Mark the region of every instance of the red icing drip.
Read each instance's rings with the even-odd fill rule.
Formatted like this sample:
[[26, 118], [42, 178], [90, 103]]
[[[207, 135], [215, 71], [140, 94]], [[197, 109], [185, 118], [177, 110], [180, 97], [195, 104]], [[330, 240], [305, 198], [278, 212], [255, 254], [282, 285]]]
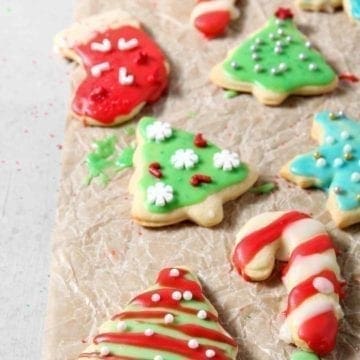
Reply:
[[329, 270], [325, 270], [309, 278], [292, 289], [288, 296], [288, 302], [287, 306], [286, 315], [288, 315], [298, 307], [303, 301], [320, 292], [313, 286], [313, 280], [317, 277], [323, 277], [329, 280], [333, 284], [335, 292], [340, 296], [338, 297], [344, 297], [344, 292], [342, 286], [342, 284], [338, 281], [336, 276], [333, 272]]
[[194, 187], [201, 185], [203, 183], [211, 183], [212, 181], [211, 177], [206, 175], [198, 174], [196, 174], [192, 176], [190, 180], [191, 185], [196, 186]]
[[336, 317], [333, 311], [328, 311], [317, 316], [313, 317], [302, 323], [299, 329], [298, 334], [301, 339], [305, 341], [312, 351], [321, 356], [324, 356], [329, 353], [334, 349], [336, 341], [336, 337], [338, 329], [338, 322]]
[[330, 249], [334, 249], [334, 247], [331, 239], [327, 234], [323, 234], [315, 237], [303, 243], [296, 248], [294, 250], [291, 255], [287, 265], [282, 271], [282, 275], [285, 275], [297, 256], [306, 256], [318, 253], [321, 253]]
[[230, 12], [225, 10], [221, 10], [219, 11], [214, 11], [206, 13], [197, 17], [194, 23], [195, 27], [201, 32], [209, 39], [217, 37], [223, 35], [230, 21]]
[[306, 214], [295, 211], [293, 211], [285, 214], [273, 222], [266, 226], [245, 236], [237, 245], [234, 251], [232, 260], [238, 272], [244, 276], [244, 268], [262, 248], [279, 239], [282, 233], [287, 226], [301, 219], [308, 218], [310, 217]]
[[288, 19], [292, 19], [294, 16], [294, 15], [290, 9], [286, 8], [284, 8], [280, 7], [275, 13], [275, 16], [280, 19], [284, 20]]
[[158, 162], [154, 162], [149, 165], [149, 170], [150, 174], [154, 176], [154, 177], [161, 178], [163, 176], [161, 170], [161, 166]]
[[[205, 352], [208, 349], [200, 345], [197, 349], [190, 349], [188, 346], [186, 341], [174, 339], [170, 337], [158, 334], [155, 334], [151, 336], [147, 336], [141, 333], [107, 333], [105, 334], [100, 334], [94, 338], [94, 343], [97, 344], [105, 342], [110, 343], [123, 344], [159, 350], [172, 352], [176, 354], [188, 357], [193, 360], [202, 360], [206, 359]], [[224, 360], [228, 360], [229, 358], [222, 354], [222, 350], [218, 350], [215, 359]], [[216, 348], [212, 347], [215, 350], [216, 352]]]
[[237, 343], [231, 338], [220, 332], [202, 327], [197, 325], [185, 324], [187, 325], [174, 325], [168, 326], [173, 329], [179, 330], [188, 335], [195, 338], [204, 338], [209, 339], [214, 341], [226, 343], [232, 346], [237, 346]]
[[[102, 123], [111, 125], [117, 117], [129, 115], [134, 108], [145, 102], [156, 102], [166, 88], [168, 83], [167, 69], [164, 64], [165, 59], [160, 49], [150, 37], [142, 30], [129, 26], [125, 26], [118, 29], [108, 30], [93, 37], [88, 43], [75, 46], [74, 50], [83, 62], [87, 75], [76, 91], [72, 106], [73, 111], [79, 116], [92, 118]], [[129, 40], [135, 38], [139, 41], [138, 47], [128, 50], [120, 51], [117, 44], [120, 37]], [[126, 67], [127, 73], [134, 76], [134, 85], [120, 85], [118, 72], [120, 67]], [[111, 51], [103, 52], [91, 50], [91, 42], [101, 42], [107, 38], [111, 43]], [[109, 62], [110, 70], [105, 71], [98, 77], [91, 76], [91, 67], [104, 62]]]
[[207, 141], [203, 138], [203, 134], [199, 133], [195, 135], [194, 140], [194, 144], [196, 147], [200, 147], [200, 148], [208, 146], [207, 145]]
[[354, 83], [359, 82], [360, 80], [356, 75], [350, 74], [340, 74], [339, 77], [340, 80], [342, 80]]

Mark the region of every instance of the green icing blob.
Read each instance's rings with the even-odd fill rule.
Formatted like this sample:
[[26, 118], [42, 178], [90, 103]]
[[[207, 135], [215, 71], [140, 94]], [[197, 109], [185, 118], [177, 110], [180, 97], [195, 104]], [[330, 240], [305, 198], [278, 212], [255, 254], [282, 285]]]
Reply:
[[267, 194], [277, 189], [277, 184], [272, 182], [270, 182], [251, 188], [249, 191], [253, 193], [260, 194]]
[[237, 91], [233, 90], [225, 90], [224, 93], [224, 98], [229, 99], [231, 99], [238, 96], [240, 94]]
[[293, 353], [291, 357], [291, 360], [319, 360], [319, 358], [316, 354], [304, 351], [298, 351], [294, 353]]
[[[252, 83], [272, 91], [280, 93], [288, 93], [305, 86], [323, 86], [329, 84], [335, 80], [336, 75], [332, 68], [326, 63], [322, 55], [310, 47], [306, 46], [307, 39], [296, 27], [291, 19], [283, 20], [272, 17], [263, 28], [251, 36], [240, 46], [234, 49], [223, 64], [223, 70], [228, 77], [235, 81]], [[275, 48], [278, 42], [281, 42], [281, 53], [275, 53]], [[286, 70], [279, 71], [280, 64], [285, 64]], [[314, 71], [309, 69], [311, 63], [317, 68]], [[277, 68], [278, 73], [274, 75], [270, 71]], [[299, 59], [300, 54], [304, 54], [305, 58], [304, 60]], [[256, 64], [261, 70], [256, 71]], [[277, 33], [280, 29], [281, 34]]]
[[93, 145], [95, 150], [89, 153], [86, 159], [86, 162], [89, 174], [85, 183], [90, 184], [94, 178], [99, 178], [100, 182], [106, 185], [112, 175], [118, 171], [128, 167], [133, 167], [132, 159], [134, 151], [133, 147], [128, 147], [117, 153], [116, 146], [117, 138], [113, 134], [101, 140], [95, 141]]
[[[149, 211], [155, 213], [166, 213], [179, 208], [192, 205], [203, 201], [210, 195], [218, 192], [230, 186], [240, 183], [247, 177], [249, 172], [248, 167], [244, 164], [230, 171], [225, 171], [216, 168], [213, 164], [213, 155], [222, 150], [209, 142], [206, 147], [202, 148], [196, 147], [193, 143], [194, 139], [194, 135], [185, 131], [174, 129], [171, 137], [159, 143], [154, 141], [148, 140], [146, 136], [146, 128], [156, 120], [151, 117], [145, 117], [140, 121], [138, 130], [142, 139], [143, 143], [140, 148], [144, 169], [143, 167], [142, 176], [140, 180], [140, 187]], [[151, 204], [146, 201], [147, 196], [146, 191], [149, 187], [160, 181], [168, 185], [172, 186], [174, 197], [172, 201], [163, 206], [158, 206]], [[192, 169], [175, 169], [171, 163], [171, 156], [179, 149], [192, 149], [199, 157], [199, 161]], [[212, 182], [195, 187], [190, 184], [190, 178], [196, 174], [202, 174], [212, 177]], [[149, 174], [148, 165], [154, 162], [160, 163], [163, 176], [160, 180]]]

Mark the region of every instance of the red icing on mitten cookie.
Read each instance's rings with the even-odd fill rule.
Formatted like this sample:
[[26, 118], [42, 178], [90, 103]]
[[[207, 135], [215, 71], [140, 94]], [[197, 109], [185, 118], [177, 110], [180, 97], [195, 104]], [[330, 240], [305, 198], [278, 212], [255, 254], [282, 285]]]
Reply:
[[[80, 31], [82, 23], [78, 24], [78, 32], [71, 30], [60, 35], [66, 46], [60, 46], [60, 51], [81, 63], [86, 71], [86, 76], [76, 90], [72, 105], [72, 110], [75, 116], [87, 123], [106, 126], [116, 124], [127, 120], [134, 116], [145, 104], [155, 102], [162, 94], [167, 87], [168, 81], [168, 67], [163, 53], [154, 41], [135, 23], [128, 24], [129, 20], [120, 21], [108, 12], [109, 22], [103, 14], [103, 21], [99, 24], [98, 17], [94, 17], [93, 21], [89, 18], [87, 24], [93, 24], [94, 30], [83, 39]], [[71, 36], [77, 38], [72, 40], [70, 44], [66, 43]], [[111, 24], [116, 21], [115, 25]]]
[[194, 27], [202, 33], [209, 39], [214, 38], [220, 36], [224, 34], [231, 20], [232, 19], [237, 18], [239, 14], [238, 10], [234, 7], [235, 0], [210, 0], [208, 1], [198, 1], [198, 3], [193, 10], [191, 16], [191, 21]]

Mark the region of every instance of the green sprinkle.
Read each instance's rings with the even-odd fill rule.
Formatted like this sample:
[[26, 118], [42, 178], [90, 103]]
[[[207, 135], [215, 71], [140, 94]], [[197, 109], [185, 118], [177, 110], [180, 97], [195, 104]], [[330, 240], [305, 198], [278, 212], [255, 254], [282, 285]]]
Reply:
[[277, 184], [273, 182], [270, 182], [251, 188], [249, 191], [256, 194], [267, 194], [277, 189]]
[[197, 113], [193, 111], [189, 111], [191, 112], [188, 112], [187, 117], [189, 118], [193, 118], [197, 116]]
[[233, 90], [225, 90], [224, 93], [224, 98], [229, 99], [231, 99], [238, 96], [240, 94], [237, 91]]
[[319, 358], [316, 354], [304, 351], [298, 351], [294, 353], [293, 353], [291, 357], [291, 360], [319, 360]]

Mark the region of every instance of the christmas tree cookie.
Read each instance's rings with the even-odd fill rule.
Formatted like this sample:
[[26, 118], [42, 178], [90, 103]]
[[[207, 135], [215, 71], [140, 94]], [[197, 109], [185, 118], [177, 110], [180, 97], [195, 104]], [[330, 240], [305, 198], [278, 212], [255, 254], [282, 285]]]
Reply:
[[321, 11], [332, 12], [336, 9], [340, 7], [342, 7], [343, 1], [344, 0], [296, 0], [296, 3], [301, 9], [311, 11]]
[[195, 134], [172, 128], [169, 123], [159, 121], [150, 117], [145, 117], [139, 123], [137, 130], [137, 147], [133, 159], [135, 171], [130, 183], [130, 191], [134, 197], [132, 209], [132, 216], [135, 221], [145, 226], [155, 227], [167, 225], [189, 219], [203, 226], [212, 226], [219, 223], [223, 218], [223, 203], [238, 197], [254, 184], [257, 179], [257, 173], [246, 164], [241, 161], [238, 154], [229, 150], [223, 150], [207, 141], [202, 134]]
[[313, 151], [306, 154], [297, 156], [284, 167], [281, 171], [282, 176], [304, 188], [313, 187], [317, 187], [327, 192], [328, 196], [327, 207], [337, 225], [342, 228], [360, 221], [360, 123], [353, 120], [348, 117], [342, 112], [337, 113], [329, 112], [321, 112], [316, 115], [313, 124], [311, 136], [321, 144]]
[[138, 21], [122, 10], [115, 10], [98, 15], [93, 16], [75, 24], [57, 35], [55, 39], [55, 49], [65, 57], [75, 61], [83, 67], [84, 75], [83, 80], [77, 88], [72, 103], [72, 114], [87, 125], [111, 126], [128, 120], [135, 116], [145, 104], [157, 101], [167, 88], [169, 67], [164, 55], [156, 43], [142, 30]]
[[121, 313], [116, 315], [100, 327], [99, 333], [93, 340], [92, 344], [79, 356], [79, 360], [89, 359], [154, 360], [204, 360], [209, 359], [227, 360], [236, 359], [237, 349], [237, 343], [220, 325], [217, 312], [204, 295], [199, 280], [186, 268], [164, 268], [159, 274], [155, 285], [141, 294], [134, 297]]
[[316, 95], [330, 92], [337, 86], [338, 78], [334, 71], [326, 62], [321, 54], [314, 49], [311, 44], [295, 26], [292, 13], [287, 9], [280, 8], [269, 20], [264, 27], [252, 35], [241, 45], [230, 52], [225, 60], [213, 68], [210, 76], [212, 81], [222, 88], [251, 93], [261, 102], [267, 105], [280, 105], [290, 94], [307, 95]]

